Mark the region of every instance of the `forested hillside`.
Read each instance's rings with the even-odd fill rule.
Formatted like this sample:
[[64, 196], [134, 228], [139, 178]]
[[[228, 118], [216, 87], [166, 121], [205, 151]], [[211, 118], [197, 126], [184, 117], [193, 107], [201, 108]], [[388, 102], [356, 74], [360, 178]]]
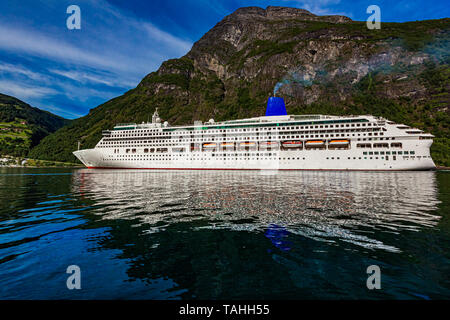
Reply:
[[0, 155], [21, 156], [26, 156], [32, 148], [38, 144], [44, 137], [69, 123], [70, 121], [50, 113], [31, 106], [11, 96], [0, 94]]

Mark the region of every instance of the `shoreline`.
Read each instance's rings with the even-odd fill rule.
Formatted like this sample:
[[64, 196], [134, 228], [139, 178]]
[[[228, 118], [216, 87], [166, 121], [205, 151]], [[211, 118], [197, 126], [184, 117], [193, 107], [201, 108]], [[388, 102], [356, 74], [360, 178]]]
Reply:
[[80, 168], [85, 167], [80, 163], [76, 163], [57, 161], [26, 158], [20, 157], [0, 156], [0, 168]]
[[[65, 162], [59, 161], [45, 160], [25, 158], [17, 157], [13, 157], [3, 156], [2, 160], [4, 160], [0, 162], [0, 168], [73, 168], [71, 169], [80, 168], [85, 168], [84, 164], [78, 163]], [[442, 166], [436, 165], [435, 171], [450, 171], [450, 167], [446, 166]]]
[[0, 165], [0, 168], [86, 168], [83, 166], [71, 165], [63, 166], [65, 165], [55, 166], [44, 166], [46, 165], [40, 166], [31, 166], [13, 165]]

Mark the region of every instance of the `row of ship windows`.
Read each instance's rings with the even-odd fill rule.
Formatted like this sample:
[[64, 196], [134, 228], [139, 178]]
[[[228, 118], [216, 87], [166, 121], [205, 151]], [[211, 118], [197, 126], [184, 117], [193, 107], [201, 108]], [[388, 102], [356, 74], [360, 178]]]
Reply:
[[[211, 153], [211, 157], [250, 157], [248, 156], [255, 157], [269, 157], [276, 156], [278, 153], [231, 153], [230, 154], [224, 153], [215, 154], [217, 153]], [[415, 151], [377, 151], [373, 152], [363, 152], [363, 156], [382, 155], [380, 156], [387, 155], [415, 155]], [[186, 158], [185, 155], [174, 154], [170, 155], [153, 154], [151, 155], [118, 155], [117, 157], [121, 158], [134, 157], [165, 157], [165, 158], [173, 156], [174, 157], [182, 157]], [[111, 155], [112, 158], [116, 156]], [[331, 159], [335, 159], [332, 156]], [[341, 159], [338, 156], [337, 159]], [[349, 160], [352, 157], [348, 157]], [[189, 156], [192, 157], [194, 156]], [[281, 158], [284, 159], [286, 158]]]
[[[286, 133], [279, 135], [253, 135], [250, 133], [246, 136], [238, 135], [240, 136], [215, 136], [205, 135], [198, 137], [185, 138], [182, 136], [173, 135], [170, 137], [161, 137], [161, 140], [154, 139], [153, 137], [144, 137], [144, 139], [150, 139], [153, 141], [166, 141], [170, 139], [174, 140], [193, 141], [199, 141], [213, 139], [228, 139], [232, 140], [245, 139], [258, 139], [291, 138], [295, 138], [312, 137], [310, 138], [319, 137], [325, 137], [346, 136], [350, 136], [350, 134], [338, 134], [340, 133], [332, 134], [325, 134], [319, 135], [320, 132], [315, 132], [318, 134], [307, 134], [299, 135], [297, 131], [297, 133]], [[103, 141], [131, 141], [127, 139], [120, 139], [104, 138]], [[353, 136], [372, 136], [371, 132], [367, 133], [359, 134], [351, 134]], [[379, 135], [383, 136], [385, 132], [373, 132], [374, 137]], [[139, 138], [138, 136], [132, 136], [135, 138]], [[142, 139], [138, 140], [142, 142]]]
[[[159, 138], [157, 137], [166, 138], [169, 136], [178, 136], [189, 135], [188, 133], [180, 132], [173, 132], [171, 133], [145, 134], [116, 135], [112, 135], [111, 138], [132, 137], [144, 137]], [[371, 131], [379, 131], [380, 128], [375, 128], [371, 129], [369, 128], [365, 131], [361, 129], [341, 130], [334, 130], [333, 133], [336, 134], [341, 133], [364, 132], [368, 132], [369, 136], [371, 133]], [[326, 133], [332, 134], [324, 129], [320, 131], [314, 131], [300, 132], [304, 134]], [[215, 136], [210, 132], [200, 133], [200, 132], [196, 135]], [[277, 135], [295, 133], [293, 132], [276, 132]], [[228, 135], [234, 135], [228, 132], [224, 132], [223, 135]], [[249, 132], [246, 134], [256, 134], [256, 132]], [[272, 134], [269, 132], [267, 133], [262, 133], [268, 135]], [[299, 132], [294, 132], [297, 133]]]
[[[223, 129], [215, 130], [211, 129], [207, 130], [195, 130], [195, 132], [200, 133], [212, 133], [235, 132], [244, 132], [252, 130], [258, 131], [260, 129], [263, 131], [278, 130], [297, 130], [310, 129], [329, 128], [333, 128], [358, 127], [363, 126], [361, 127], [366, 127], [366, 123], [346, 124], [327, 125], [293, 126], [287, 127], [283, 126], [283, 127], [266, 128], [244, 129]], [[157, 129], [137, 129], [133, 130], [125, 130], [121, 132], [124, 134], [112, 134], [118, 136], [130, 136], [127, 134], [133, 134], [151, 133], [152, 135], [156, 134], [160, 134], [167, 135], [171, 133], [163, 132], [162, 133]], [[376, 123], [367, 123], [367, 127], [376, 126]], [[187, 132], [183, 129], [179, 129], [180, 132]]]
[[[358, 148], [365, 148], [369, 149], [374, 148], [389, 148], [389, 143], [374, 143], [373, 145], [370, 143], [357, 143], [356, 146]], [[402, 148], [402, 143], [400, 142], [391, 142], [390, 146], [392, 147], [390, 148]], [[107, 143], [107, 146], [97, 146], [101, 148], [106, 148], [110, 147], [110, 144], [114, 145], [121, 144], [123, 143]], [[135, 145], [133, 145], [127, 145], [123, 147], [131, 147]], [[145, 143], [148, 141], [144, 141], [141, 143]], [[393, 141], [396, 138], [392, 138]], [[388, 139], [387, 137], [386, 140]]]
[[[373, 146], [373, 148], [389, 148], [389, 144], [387, 143], [374, 143]], [[372, 144], [370, 143], [358, 143], [357, 146], [357, 148], [372, 148]], [[402, 143], [398, 142], [394, 143], [391, 143], [390, 146], [392, 148], [402, 148]]]
[[[217, 157], [214, 159], [219, 160], [255, 160], [305, 160], [305, 157], [282, 157], [278, 158], [273, 156], [271, 157], [254, 157], [239, 156], [235, 157]], [[390, 160], [389, 155], [384, 156], [376, 157], [347, 157], [347, 160], [364, 160]], [[431, 158], [431, 156], [402, 156], [403, 160], [416, 159], [427, 158]], [[122, 156], [131, 160], [149, 160], [148, 156], [144, 157], [130, 156]], [[156, 161], [171, 160], [175, 160], [174, 158], [168, 157], [157, 157]], [[210, 158], [202, 157], [192, 157], [187, 160], [210, 160]], [[101, 160], [108, 161], [122, 161], [125, 159], [109, 158], [104, 158]], [[340, 157], [326, 157], [326, 160], [341, 160]], [[391, 160], [397, 160], [397, 156], [393, 155]]]
[[[169, 152], [169, 148], [144, 148], [143, 152], [146, 153], [165, 153]], [[390, 146], [387, 144], [374, 144], [373, 147], [376, 148], [387, 148]], [[402, 148], [402, 143], [391, 143], [391, 148]], [[138, 149], [132, 148], [134, 149], [126, 149], [124, 153], [136, 153]], [[375, 155], [379, 154], [379, 151], [373, 152], [363, 152], [364, 155], [370, 155], [375, 154]], [[174, 152], [185, 152], [185, 148], [175, 148], [178, 150], [171, 150]], [[279, 150], [278, 146], [273, 148], [266, 148], [269, 150]], [[120, 149], [114, 149], [114, 153], [120, 153]], [[255, 147], [249, 149], [254, 151], [258, 149]], [[249, 150], [246, 148], [242, 148], [241, 151]], [[397, 151], [392, 151], [392, 154], [396, 154]], [[399, 154], [402, 154], [402, 151], [398, 151], [398, 155]], [[386, 154], [390, 154], [390, 151], [386, 151]], [[404, 154], [408, 154], [408, 151], [404, 151]], [[410, 154], [414, 154], [414, 151], [410, 151]], [[384, 151], [380, 151], [381, 154], [384, 154]], [[234, 149], [230, 149], [229, 151], [234, 151]], [[200, 150], [191, 150], [198, 152]], [[340, 149], [345, 147], [337, 148], [335, 149]], [[203, 150], [206, 151], [213, 151], [211, 150]], [[310, 149], [316, 149], [311, 147]], [[371, 148], [370, 146], [365, 148]], [[227, 151], [225, 148], [223, 151]], [[315, 147], [318, 148], [320, 147]], [[349, 148], [344, 148], [347, 149]]]
[[[159, 140], [153, 141], [147, 140], [119, 141], [110, 141], [107, 140], [99, 142], [99, 147], [110, 146], [108, 145], [129, 144], [156, 143], [167, 143], [167, 141]], [[311, 138], [333, 138], [335, 135], [299, 135], [293, 136], [279, 136], [280, 139], [290, 139]], [[266, 140], [268, 137], [259, 137], [249, 136], [247, 137], [235, 137], [234, 141], [235, 140], [240, 140], [244, 139], [251, 140]], [[193, 141], [198, 142], [206, 141], [203, 139], [197, 139], [184, 139], [172, 140], [179, 142], [189, 142]], [[223, 139], [218, 138], [217, 141], [225, 141], [234, 140], [231, 138], [221, 138]], [[211, 138], [210, 141], [216, 141], [215, 138]], [[384, 140], [389, 140], [389, 137], [385, 137]], [[337, 138], [343, 135], [336, 135]], [[395, 140], [395, 137], [391, 137], [392, 140]], [[373, 134], [376, 136], [379, 134], [375, 133]], [[382, 131], [379, 135], [383, 135]], [[379, 139], [383, 141], [383, 137]], [[356, 136], [353, 133], [352, 136]], [[360, 134], [356, 135], [360, 137]], [[372, 140], [369, 137], [368, 140]], [[364, 138], [363, 141], [367, 139]], [[371, 136], [371, 133], [368, 134]], [[357, 140], [360, 141], [360, 139]]]
[[415, 151], [375, 151], [373, 152], [363, 152], [363, 155], [392, 155], [390, 154], [395, 155], [414, 155], [415, 153]]
[[[228, 154], [224, 153], [220, 154], [210, 153], [211, 157], [261, 157], [268, 157], [277, 156], [277, 153], [246, 153], [238, 154], [240, 153]], [[123, 158], [135, 157], [148, 158], [150, 157], [159, 158], [182, 157], [185, 158], [188, 156], [179, 154], [165, 155], [151, 154], [153, 155], [120, 155], [116, 156], [110, 155], [111, 159], [114, 157]], [[191, 157], [198, 158], [203, 158], [207, 159], [210, 157], [203, 157], [196, 155], [191, 155], [187, 157], [193, 158]]]

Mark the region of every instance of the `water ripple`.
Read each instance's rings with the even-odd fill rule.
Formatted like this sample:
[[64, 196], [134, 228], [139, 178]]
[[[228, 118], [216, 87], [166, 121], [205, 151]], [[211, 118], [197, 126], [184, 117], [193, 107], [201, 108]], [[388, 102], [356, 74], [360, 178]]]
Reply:
[[[165, 171], [38, 169], [0, 169], [0, 299], [120, 299], [124, 298], [173, 299], [273, 299], [314, 298], [327, 299], [390, 298], [429, 299], [450, 297], [450, 283], [448, 279], [450, 260], [448, 249], [450, 241], [448, 174], [432, 172], [280, 172]], [[383, 292], [369, 292], [365, 286], [367, 265], [378, 264], [383, 270]], [[66, 290], [67, 265], [80, 265], [83, 271], [83, 290]]]
[[391, 252], [400, 252], [395, 243], [386, 243], [374, 238], [375, 234], [363, 234], [362, 229], [369, 229], [386, 232], [417, 231], [422, 228], [436, 226], [441, 216], [433, 214], [440, 202], [436, 197], [435, 179], [433, 173], [426, 172], [418, 173], [399, 172], [393, 173], [345, 172], [341, 173], [319, 172], [281, 173], [274, 175], [265, 175], [241, 172], [167, 172], [103, 171], [99, 174], [86, 170], [80, 170], [73, 177], [74, 192], [95, 202], [101, 207], [95, 212], [104, 219], [134, 219], [139, 216], [140, 223], [147, 225], [150, 231], [165, 230], [166, 224], [196, 221], [206, 221], [206, 225], [192, 227], [199, 228], [242, 230], [263, 232], [271, 225], [283, 226], [289, 232], [320, 241], [345, 241], [364, 248], [379, 249]]

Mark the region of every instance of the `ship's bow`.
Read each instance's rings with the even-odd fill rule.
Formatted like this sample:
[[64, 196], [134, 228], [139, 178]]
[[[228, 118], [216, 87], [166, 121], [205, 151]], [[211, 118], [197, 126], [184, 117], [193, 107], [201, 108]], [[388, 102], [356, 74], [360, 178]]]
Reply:
[[101, 167], [101, 156], [97, 149], [85, 149], [83, 150], [78, 150], [73, 152], [73, 153], [86, 167], [91, 168]]

